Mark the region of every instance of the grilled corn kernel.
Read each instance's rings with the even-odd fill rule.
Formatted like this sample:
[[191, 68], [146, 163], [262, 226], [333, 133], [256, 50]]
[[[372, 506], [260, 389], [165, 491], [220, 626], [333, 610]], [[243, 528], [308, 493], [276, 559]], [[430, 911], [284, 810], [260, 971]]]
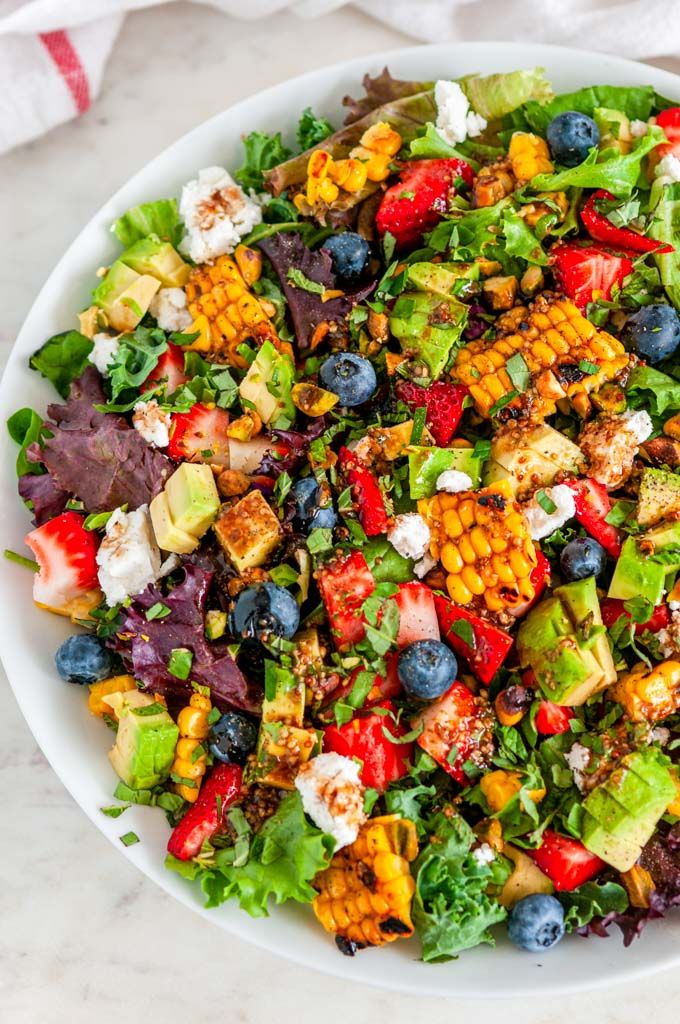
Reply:
[[[192, 329], [201, 335], [188, 348], [210, 353], [217, 361], [225, 361], [243, 369], [247, 364], [236, 350], [241, 343], [252, 338], [259, 342], [269, 339], [279, 348], [280, 343], [272, 323], [258, 298], [249, 291], [249, 285], [258, 280], [262, 261], [247, 254], [253, 251], [241, 246], [237, 257], [221, 256], [212, 265], [206, 264], [194, 268], [185, 287], [188, 309], [194, 319]], [[248, 281], [239, 267], [244, 267]]]
[[394, 156], [399, 150], [402, 143], [402, 139], [399, 133], [392, 128], [388, 123], [383, 121], [375, 124], [366, 129], [360, 139], [360, 144], [368, 149], [378, 153]]
[[544, 416], [554, 414], [558, 399], [567, 398], [574, 404], [612, 379], [628, 365], [629, 358], [622, 343], [604, 331], [600, 331], [581, 314], [573, 303], [566, 299], [550, 301], [542, 297], [535, 302], [532, 312], [525, 316], [518, 332], [500, 337], [493, 341], [475, 340], [459, 351], [451, 374], [460, 382], [467, 385], [479, 414], [485, 417], [492, 415], [492, 409], [498, 401], [512, 395], [515, 388], [505, 368], [509, 359], [520, 354], [531, 376], [531, 389]]
[[380, 182], [389, 176], [389, 170], [392, 159], [389, 155], [375, 152], [372, 151], [363, 146], [358, 146], [351, 150], [351, 157], [360, 161], [364, 164], [368, 180], [375, 182]]
[[365, 163], [355, 158], [336, 160], [329, 172], [334, 182], [342, 189], [351, 193], [358, 192], [365, 186], [367, 178], [367, 169]]
[[414, 823], [395, 815], [370, 819], [361, 829], [356, 841], [335, 854], [329, 867], [315, 878], [314, 885], [318, 892], [313, 905], [316, 916], [326, 930], [354, 943], [360, 948], [381, 944], [412, 935], [411, 901], [416, 888], [408, 865], [417, 856], [417, 839]]
[[549, 173], [554, 170], [547, 144], [542, 138], [531, 133], [515, 132], [511, 138], [508, 153], [514, 175], [518, 182], [523, 183], [541, 173]]
[[171, 769], [172, 773], [194, 784], [175, 783], [175, 791], [189, 803], [195, 802], [198, 796], [202, 778], [206, 772], [207, 764], [206, 756], [201, 746], [201, 741], [207, 738], [209, 730], [209, 723], [208, 719], [212, 706], [210, 698], [199, 693], [194, 693], [190, 699], [189, 704], [180, 711], [177, 718], [177, 725], [180, 733], [175, 752], [175, 758]]
[[[479, 784], [482, 792], [492, 813], [499, 813], [522, 788], [522, 775], [517, 771], [497, 770], [484, 775], [481, 779]], [[536, 804], [545, 797], [546, 789], [528, 790], [528, 795]]]
[[136, 689], [136, 683], [134, 677], [130, 675], [121, 675], [110, 677], [89, 685], [88, 705], [90, 712], [98, 717], [102, 717], [106, 714], [115, 717], [115, 713], [109, 705], [104, 703], [102, 698], [112, 693], [130, 691]]
[[[509, 483], [503, 480], [474, 492], [461, 492], [454, 494], [437, 494], [418, 503], [419, 512], [426, 519], [431, 531], [431, 554], [440, 560], [447, 574], [447, 590], [454, 603], [465, 605], [481, 597], [489, 610], [497, 611], [518, 606], [535, 595], [530, 575], [538, 562], [526, 521], [513, 497]], [[505, 546], [502, 554], [495, 554], [501, 537]]]
[[611, 698], [623, 705], [628, 719], [637, 722], [658, 720], [673, 714], [680, 706], [680, 661], [667, 660], [649, 669], [642, 663], [637, 664], [631, 671], [622, 675], [609, 691]]

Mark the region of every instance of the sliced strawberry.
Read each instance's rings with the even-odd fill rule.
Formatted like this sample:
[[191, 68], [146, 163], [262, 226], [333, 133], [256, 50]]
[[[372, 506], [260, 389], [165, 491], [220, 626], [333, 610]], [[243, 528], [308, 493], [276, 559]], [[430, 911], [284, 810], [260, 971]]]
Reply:
[[656, 125], [662, 128], [668, 141], [656, 147], [648, 156], [650, 170], [664, 157], [670, 154], [680, 158], [680, 107], [672, 107], [660, 112], [656, 117]]
[[397, 646], [401, 648], [418, 640], [433, 639], [440, 640], [440, 632], [433, 591], [425, 584], [415, 581], [406, 583], [400, 584], [398, 592], [394, 598], [400, 613], [399, 631], [397, 637]]
[[426, 425], [438, 446], [446, 446], [455, 433], [463, 414], [465, 399], [469, 393], [466, 386], [449, 382], [437, 381], [424, 388], [408, 381], [400, 381], [396, 388], [397, 397], [411, 409], [426, 406]]
[[365, 633], [365, 620], [361, 612], [361, 605], [372, 594], [375, 587], [374, 578], [362, 553], [357, 550], [346, 556], [332, 560], [318, 572], [317, 582], [329, 621], [332, 635], [339, 650], [346, 649], [361, 640]]
[[467, 781], [463, 766], [473, 749], [480, 746], [484, 738], [488, 739], [489, 727], [482, 721], [474, 695], [463, 683], [456, 681], [442, 697], [432, 703], [411, 721], [413, 727], [423, 726], [417, 742], [442, 768], [458, 782], [463, 784]]
[[33, 597], [36, 603], [58, 611], [88, 592], [99, 587], [96, 558], [98, 539], [95, 532], [86, 531], [83, 526], [84, 516], [72, 511], [67, 511], [27, 534], [25, 541], [36, 557], [41, 571], [34, 576]]
[[[397, 667], [398, 655], [396, 651], [385, 656], [386, 668], [385, 675], [375, 674], [372, 687], [361, 706], [362, 709], [368, 709], [380, 704], [387, 699], [399, 696], [402, 692], [402, 686], [398, 676]], [[344, 701], [351, 692], [360, 674], [364, 669], [360, 666], [354, 670], [346, 681], [340, 686], [329, 692], [325, 704], [331, 703], [337, 700]]]
[[460, 179], [468, 188], [473, 184], [474, 172], [468, 163], [458, 159], [431, 159], [411, 162], [405, 165], [399, 174], [399, 182], [386, 191], [376, 214], [375, 223], [381, 237], [388, 231], [395, 237], [397, 246], [401, 248], [418, 244], [424, 232], [431, 230], [448, 210], [449, 198], [454, 194]]
[[550, 878], [558, 892], [568, 892], [577, 888], [605, 868], [605, 862], [589, 851], [577, 840], [546, 829], [543, 833], [541, 846], [537, 849], [530, 849], [526, 851], [540, 869]]
[[352, 494], [362, 528], [368, 537], [374, 537], [386, 532], [388, 525], [388, 519], [384, 501], [376, 476], [360, 462], [353, 452], [343, 446], [339, 452], [339, 462], [352, 489]]
[[620, 555], [622, 543], [620, 531], [606, 522], [606, 517], [611, 510], [612, 504], [605, 487], [590, 477], [565, 482], [573, 490], [577, 520], [593, 538], [599, 542], [609, 554], [616, 558]]
[[209, 407], [197, 402], [188, 413], [176, 413], [172, 415], [168, 453], [176, 461], [189, 460], [229, 466], [229, 439], [227, 435], [229, 417], [226, 411], [217, 407]]
[[624, 278], [633, 271], [633, 263], [628, 257], [617, 255], [597, 246], [589, 245], [584, 246], [574, 243], [559, 243], [550, 251], [550, 262], [553, 266], [556, 279], [566, 296], [572, 299], [579, 309], [584, 310], [588, 303], [599, 298], [609, 301], [614, 285], [621, 286]]
[[157, 365], [151, 372], [141, 387], [142, 392], [149, 390], [165, 380], [166, 383], [166, 392], [169, 396], [189, 380], [184, 371], [184, 351], [181, 347], [168, 343], [168, 348], [159, 358]]
[[[481, 682], [489, 684], [508, 655], [513, 643], [512, 637], [507, 633], [486, 620], [472, 614], [438, 593], [434, 598], [439, 624], [445, 640], [457, 654], [465, 658], [471, 670]], [[473, 642], [468, 644], [468, 637]]]
[[364, 785], [383, 792], [390, 783], [406, 775], [409, 770], [413, 746], [411, 742], [399, 742], [408, 730], [394, 718], [395, 709], [390, 701], [384, 700], [379, 705], [383, 711], [390, 711], [391, 715], [379, 714], [369, 711], [360, 713], [342, 726], [330, 725], [323, 730], [323, 748], [325, 752], [334, 752], [346, 757], [355, 758], [361, 762], [360, 777]]
[[[655, 607], [650, 617], [645, 623], [635, 623], [635, 634], [641, 634], [647, 631], [654, 633], [669, 626], [670, 620], [670, 611], [667, 603]], [[611, 628], [618, 619], [623, 615], [630, 619], [630, 613], [626, 611], [623, 600], [605, 598], [600, 605], [603, 622], [607, 629]]]
[[217, 764], [204, 783], [196, 800], [173, 830], [167, 845], [168, 852], [180, 860], [188, 860], [198, 855], [204, 842], [220, 831], [224, 824], [227, 810], [240, 795], [242, 780], [242, 768], [235, 764]]
[[535, 727], [540, 735], [557, 735], [569, 731], [571, 721], [575, 716], [575, 712], [572, 708], [561, 706], [544, 699], [540, 704], [534, 720]]

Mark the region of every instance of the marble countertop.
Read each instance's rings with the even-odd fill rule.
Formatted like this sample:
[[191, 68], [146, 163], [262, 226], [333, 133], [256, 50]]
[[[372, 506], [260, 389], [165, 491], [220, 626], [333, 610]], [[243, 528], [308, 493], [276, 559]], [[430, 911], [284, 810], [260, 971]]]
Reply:
[[[535, 1005], [524, 999], [495, 1003], [410, 998], [356, 986], [304, 969], [233, 939], [175, 902], [132, 867], [91, 825], [59, 782], [35, 744], [0, 670], [0, 781], [3, 833], [0, 867], [0, 1019], [7, 1024], [153, 1024], [220, 1019], [232, 1024], [261, 1024], [272, 1019], [275, 999], [277, 1021], [311, 1024], [322, 1016], [326, 1024], [380, 1020], [444, 1024], [456, 1016], [487, 1024], [501, 1013], [512, 1024], [556, 1024], [593, 1019], [602, 1024], [636, 1024], [641, 1018], [668, 1016], [680, 996], [680, 982], [670, 973], [627, 987]], [[179, 3], [129, 16], [108, 67], [100, 98], [84, 117], [0, 159], [0, 223], [4, 232], [3, 303], [0, 324], [0, 362], [5, 356], [37, 290], [68, 243], [101, 203], [141, 165], [190, 127], [242, 97], [305, 70], [354, 56], [407, 43], [406, 37], [348, 8], [313, 22], [278, 14], [265, 23], [230, 20], [206, 8]], [[678, 60], [659, 60], [658, 65], [680, 71]]]

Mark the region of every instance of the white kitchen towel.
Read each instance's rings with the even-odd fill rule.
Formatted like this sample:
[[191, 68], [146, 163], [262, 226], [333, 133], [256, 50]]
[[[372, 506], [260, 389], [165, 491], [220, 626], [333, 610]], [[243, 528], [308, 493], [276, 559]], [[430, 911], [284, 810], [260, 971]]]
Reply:
[[[29, 140], [85, 111], [98, 93], [105, 66], [126, 12], [173, 0], [0, 0], [0, 153]], [[462, 39], [539, 41], [584, 47], [638, 58], [680, 53], [680, 0], [474, 0], [356, 0], [354, 7], [424, 42]], [[320, 16], [345, 5], [348, 0], [247, 0], [197, 0], [238, 18], [262, 18], [287, 8], [302, 17]]]

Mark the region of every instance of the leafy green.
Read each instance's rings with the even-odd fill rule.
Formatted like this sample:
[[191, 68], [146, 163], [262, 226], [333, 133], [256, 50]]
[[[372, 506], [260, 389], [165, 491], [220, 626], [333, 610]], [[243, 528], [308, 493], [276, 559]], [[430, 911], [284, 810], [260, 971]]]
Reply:
[[640, 176], [642, 158], [666, 139], [662, 128], [652, 126], [647, 134], [634, 142], [630, 152], [623, 156], [617, 148], [600, 152], [593, 147], [584, 161], [575, 167], [561, 170], [554, 173], [543, 173], [535, 176], [530, 183], [530, 187], [537, 191], [559, 191], [571, 187], [599, 189], [607, 189], [617, 196], [627, 196], [634, 190]]
[[300, 795], [295, 792], [284, 797], [276, 811], [252, 838], [247, 862], [238, 868], [232, 862], [234, 854], [233, 848], [226, 848], [215, 853], [213, 866], [203, 871], [195, 865], [187, 873], [173, 857], [166, 858], [166, 866], [192, 877], [202, 874], [202, 886], [207, 898], [206, 906], [214, 907], [231, 898], [237, 899], [241, 907], [254, 917], [268, 916], [268, 904], [271, 897], [277, 905], [290, 900], [306, 903], [311, 902], [316, 894], [310, 883], [318, 872], [328, 866], [334, 847], [334, 839], [309, 823], [304, 814]]
[[617, 883], [609, 881], [600, 883], [592, 881], [583, 884], [573, 891], [558, 893], [556, 897], [560, 900], [565, 912], [565, 926], [569, 932], [588, 924], [594, 917], [603, 917], [612, 912], [623, 913], [628, 908], [629, 902], [625, 889]]
[[425, 835], [427, 831], [427, 823], [426, 814], [432, 799], [437, 793], [436, 785], [428, 785], [421, 783], [416, 783], [408, 788], [402, 789], [392, 787], [384, 794], [385, 806], [388, 814], [397, 814], [411, 821], [416, 825], [419, 835]]
[[16, 468], [17, 476], [22, 476], [28, 474], [39, 474], [45, 471], [39, 463], [29, 462], [25, 453], [27, 448], [34, 442], [40, 442], [43, 434], [43, 418], [31, 408], [22, 408], [10, 416], [7, 421], [7, 426], [10, 436], [20, 447], [16, 462]]
[[70, 330], [53, 336], [29, 358], [29, 365], [50, 380], [62, 398], [67, 398], [71, 382], [79, 377], [89, 364], [88, 358], [93, 348], [93, 342], [76, 330]]
[[160, 355], [166, 351], [168, 346], [165, 333], [161, 329], [138, 326], [133, 333], [124, 335], [120, 339], [119, 347], [114, 360], [108, 367], [113, 403], [126, 390], [130, 388], [137, 390], [156, 366]]
[[644, 408], [654, 415], [661, 416], [669, 412], [680, 410], [680, 383], [660, 371], [649, 366], [639, 365], [632, 370], [627, 383], [627, 397], [629, 405], [634, 408]]
[[467, 160], [475, 170], [479, 167], [479, 164], [448, 143], [440, 134], [433, 123], [430, 122], [426, 124], [424, 133], [413, 139], [409, 146], [410, 157], [421, 159], [455, 158]]
[[423, 960], [430, 962], [449, 959], [463, 950], [482, 943], [495, 944], [489, 928], [506, 917], [506, 911], [488, 891], [491, 885], [502, 886], [511, 870], [504, 858], [497, 857], [489, 864], [479, 863], [470, 852], [475, 839], [474, 833], [461, 817], [440, 812], [427, 822], [427, 828], [431, 841], [425, 846], [413, 866], [416, 883], [414, 902], [414, 920], [421, 938]]
[[478, 74], [468, 75], [457, 80], [466, 95], [473, 110], [487, 120], [494, 120], [509, 114], [517, 108], [532, 101], [537, 106], [553, 96], [553, 92], [542, 68], [535, 68], [482, 76]]
[[506, 126], [518, 129], [528, 129], [544, 136], [551, 120], [560, 113], [567, 111], [577, 111], [592, 117], [597, 108], [604, 107], [624, 112], [631, 119], [647, 120], [656, 106], [654, 89], [650, 86], [628, 87], [601, 85], [594, 85], [569, 93], [559, 95], [546, 103], [537, 102], [533, 97], [520, 108]]
[[179, 244], [183, 233], [183, 225], [178, 212], [177, 202], [174, 198], [145, 203], [131, 208], [111, 225], [111, 230], [125, 248], [151, 234], [157, 235], [161, 240], [169, 242], [175, 246]]
[[521, 216], [509, 207], [504, 212], [502, 225], [506, 252], [513, 256], [520, 258], [531, 264], [538, 265], [547, 265], [548, 258], [537, 237]]
[[321, 142], [334, 133], [334, 128], [326, 118], [315, 116], [310, 106], [303, 111], [298, 124], [296, 136], [300, 151], [306, 151]]
[[283, 144], [280, 132], [271, 134], [254, 130], [243, 139], [243, 144], [245, 151], [245, 160], [243, 165], [235, 172], [234, 177], [244, 188], [261, 192], [264, 187], [264, 174], [290, 157], [291, 151]]
[[669, 298], [675, 307], [680, 309], [680, 182], [664, 186], [654, 212], [648, 233], [651, 238], [674, 246], [674, 251], [664, 254], [655, 255], [654, 259], [658, 268], [663, 286]]

